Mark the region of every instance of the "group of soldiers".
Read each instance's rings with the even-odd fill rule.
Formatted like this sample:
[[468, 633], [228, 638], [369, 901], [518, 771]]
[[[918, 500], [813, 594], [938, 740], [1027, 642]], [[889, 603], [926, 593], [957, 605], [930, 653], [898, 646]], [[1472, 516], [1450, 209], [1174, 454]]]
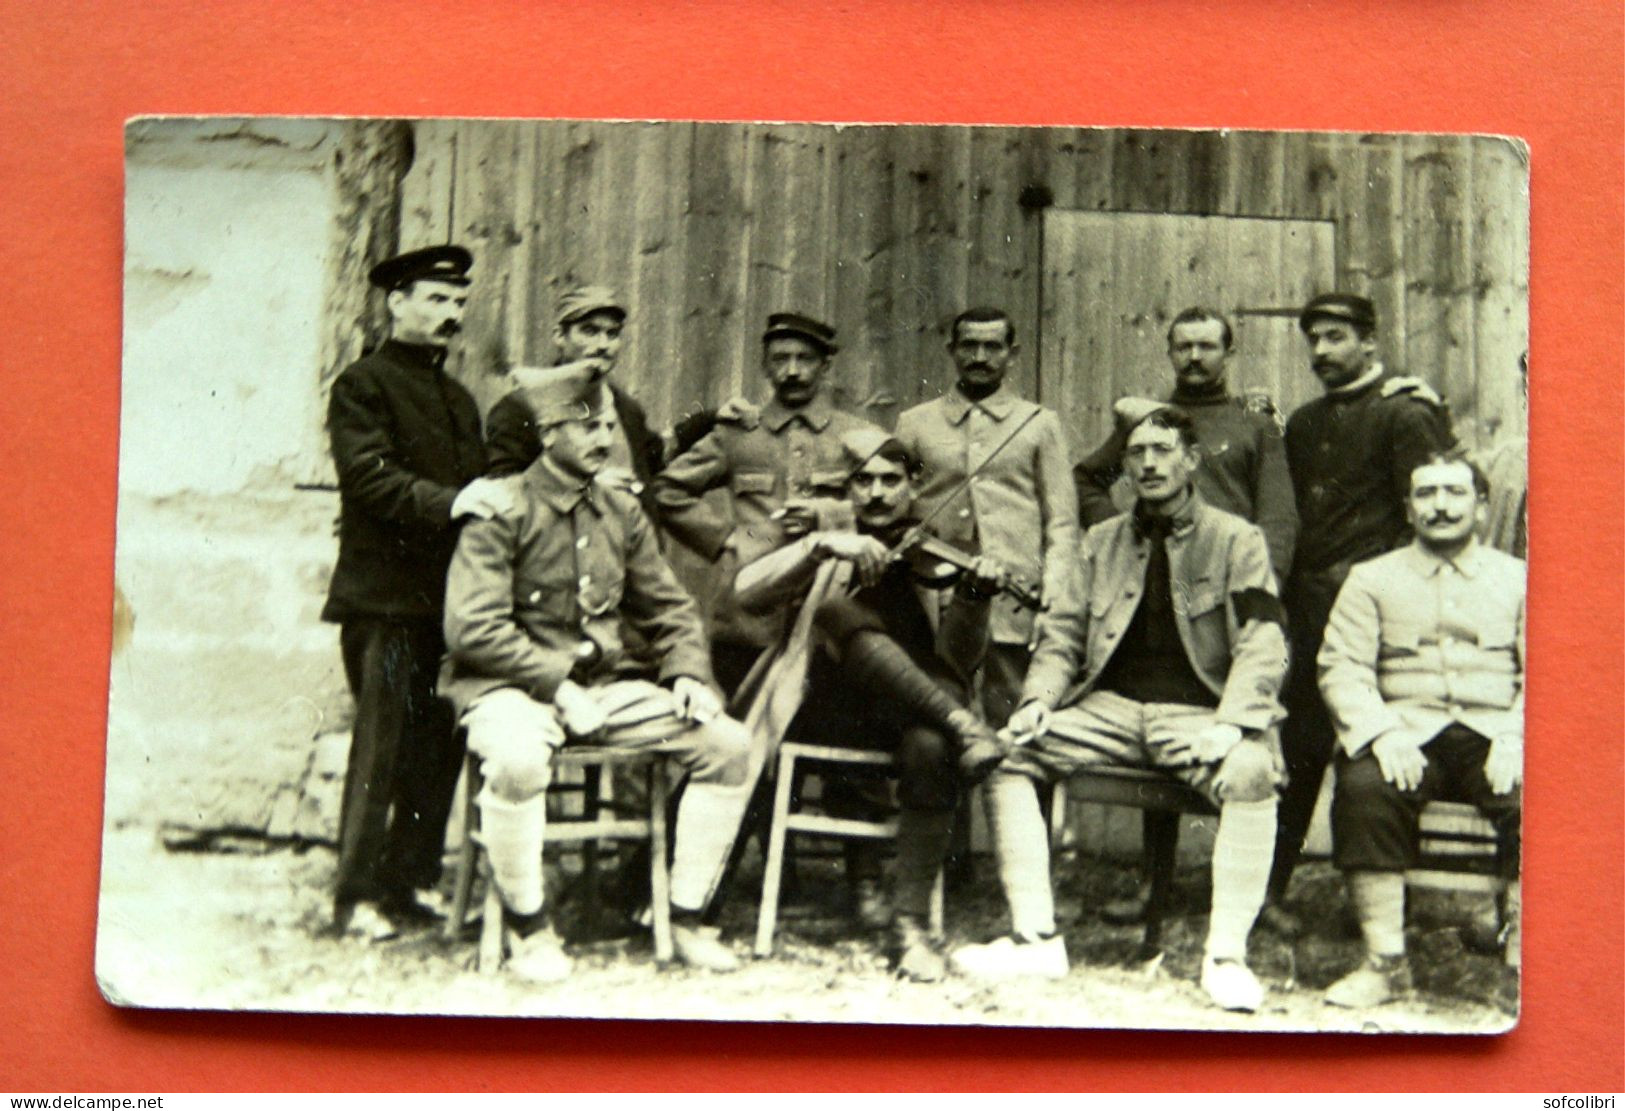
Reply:
[[[899, 823], [891, 885], [872, 845], [846, 854], [855, 917], [884, 933], [899, 976], [1064, 977], [1068, 958], [1055, 922], [1042, 789], [1092, 766], [1151, 768], [1191, 785], [1219, 808], [1202, 988], [1219, 1008], [1255, 1011], [1265, 991], [1245, 960], [1254, 922], [1291, 937], [1301, 929], [1284, 901], [1327, 765], [1336, 757], [1333, 842], [1367, 941], [1366, 960], [1327, 992], [1330, 1004], [1372, 1007], [1406, 990], [1402, 873], [1417, 860], [1419, 811], [1434, 797], [1473, 801], [1497, 822], [1514, 929], [1522, 739], [1524, 564], [1478, 540], [1488, 492], [1480, 469], [1455, 449], [1447, 409], [1426, 385], [1380, 365], [1372, 303], [1352, 293], [1322, 294], [1298, 319], [1323, 394], [1280, 424], [1270, 409], [1230, 393], [1231, 324], [1200, 307], [1176, 315], [1167, 334], [1175, 387], [1165, 399], [1121, 399], [1110, 439], [1073, 468], [1061, 415], [1017, 395], [1007, 380], [1021, 347], [1006, 312], [970, 308], [947, 331], [954, 384], [885, 430], [831, 403], [836, 329], [801, 312], [770, 315], [760, 341], [765, 401], [732, 400], [660, 434], [614, 378], [631, 309], [609, 288], [577, 288], [557, 306], [554, 366], [512, 370], [513, 390], [481, 422], [473, 399], [443, 368], [471, 290], [472, 254], [452, 244], [400, 254], [371, 271], [392, 316], [392, 337], [334, 381], [328, 419], [342, 500], [340, 552], [324, 617], [337, 623], [357, 713], [343, 802], [333, 929], [381, 938], [435, 916], [417, 895], [438, 880], [448, 813], [466, 744], [482, 763], [481, 836], [503, 909], [505, 968], [533, 982], [567, 978], [572, 962], [544, 907], [542, 854], [552, 753], [569, 744], [661, 752], [681, 768], [669, 884], [674, 954], [688, 966], [726, 973], [739, 963], [714, 923], [742, 842], [758, 822], [768, 752], [788, 734], [891, 752]], [[964, 792], [981, 782], [1010, 919], [1008, 935], [946, 954], [926, 923], [933, 884], [950, 856]], [[881, 783], [835, 774], [822, 787], [827, 808], [855, 815], [875, 806]], [[667, 562], [673, 544], [696, 552], [718, 586], [702, 609]], [[1143, 894], [1109, 908], [1120, 919], [1143, 913]]]

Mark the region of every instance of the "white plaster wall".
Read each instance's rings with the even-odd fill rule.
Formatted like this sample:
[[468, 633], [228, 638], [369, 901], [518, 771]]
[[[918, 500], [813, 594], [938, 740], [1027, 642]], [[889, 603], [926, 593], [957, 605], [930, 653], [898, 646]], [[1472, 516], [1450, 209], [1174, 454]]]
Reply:
[[120, 459], [120, 490], [159, 496], [182, 492], [215, 493], [290, 484], [310, 458], [323, 456], [319, 389], [322, 308], [335, 203], [334, 189], [320, 162], [293, 165], [268, 152], [265, 166], [254, 166], [241, 141], [215, 143], [220, 165], [208, 165], [209, 146], [195, 146], [182, 164], [131, 158], [127, 164], [124, 362]]

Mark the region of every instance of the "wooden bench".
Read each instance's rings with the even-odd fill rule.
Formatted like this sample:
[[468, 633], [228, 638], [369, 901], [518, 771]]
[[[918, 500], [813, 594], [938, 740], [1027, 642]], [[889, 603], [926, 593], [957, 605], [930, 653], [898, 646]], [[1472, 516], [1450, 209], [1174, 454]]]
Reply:
[[[1146, 826], [1145, 865], [1151, 881], [1142, 951], [1148, 954], [1160, 950], [1162, 925], [1172, 893], [1180, 819], [1184, 814], [1216, 817], [1218, 811], [1204, 794], [1162, 773], [1131, 768], [1092, 768], [1056, 785], [1051, 824], [1052, 845], [1064, 823], [1068, 800], [1140, 809], [1154, 816]], [[1498, 891], [1500, 886], [1495, 861], [1497, 838], [1493, 825], [1472, 805], [1436, 801], [1425, 808], [1421, 817], [1421, 859], [1417, 868], [1406, 872], [1407, 884]]]

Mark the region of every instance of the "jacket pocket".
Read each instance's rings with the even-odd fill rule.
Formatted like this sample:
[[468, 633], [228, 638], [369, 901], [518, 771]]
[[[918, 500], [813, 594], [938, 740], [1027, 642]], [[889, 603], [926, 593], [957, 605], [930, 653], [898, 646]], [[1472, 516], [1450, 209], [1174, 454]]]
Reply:
[[817, 494], [830, 497], [845, 498], [848, 473], [845, 469], [822, 469], [812, 471], [808, 477], [808, 483]]
[[769, 496], [774, 492], [777, 479], [773, 472], [743, 472], [733, 475], [731, 488], [734, 493], [740, 495]]

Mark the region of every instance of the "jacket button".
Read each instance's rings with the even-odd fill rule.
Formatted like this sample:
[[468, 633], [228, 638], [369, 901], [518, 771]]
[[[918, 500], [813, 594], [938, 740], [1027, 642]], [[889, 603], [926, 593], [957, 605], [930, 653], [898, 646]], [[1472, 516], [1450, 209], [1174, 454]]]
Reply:
[[960, 510], [958, 515], [962, 519], [968, 519], [971, 515], [971, 509], [967, 507]]
[[532, 603], [536, 603], [540, 601], [541, 595], [540, 590], [533, 590], [529, 596], [528, 601]]
[[575, 545], [578, 549], [584, 549], [588, 547], [589, 543], [589, 536], [583, 535], [576, 540]]

